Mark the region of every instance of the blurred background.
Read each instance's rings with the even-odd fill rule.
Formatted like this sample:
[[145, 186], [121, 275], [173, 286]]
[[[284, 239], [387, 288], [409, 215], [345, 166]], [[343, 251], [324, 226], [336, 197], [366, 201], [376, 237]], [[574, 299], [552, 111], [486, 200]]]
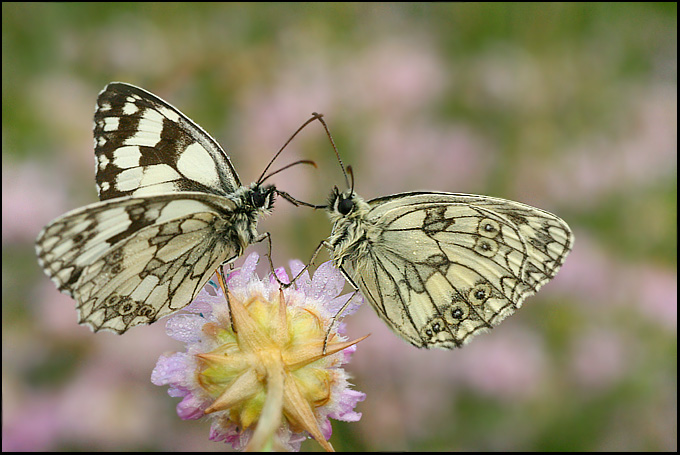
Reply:
[[[521, 201], [555, 213], [572, 225], [576, 246], [557, 277], [503, 324], [459, 351], [420, 351], [391, 334], [367, 304], [346, 320], [350, 336], [372, 335], [362, 342], [348, 367], [356, 388], [368, 396], [356, 409], [364, 415], [357, 423], [334, 422], [331, 442], [337, 450], [513, 450], [677, 450], [677, 7], [675, 3], [575, 4], [20, 4], [2, 3], [2, 450], [89, 451], [93, 450], [222, 451], [228, 447], [208, 440], [208, 421], [181, 421], [174, 410], [178, 400], [148, 380], [159, 354], [183, 348], [164, 334], [164, 321], [120, 335], [93, 332], [76, 324], [75, 303], [57, 290], [37, 266], [33, 243], [42, 226], [68, 210], [96, 201], [91, 120], [97, 95], [109, 81], [124, 81], [143, 87], [170, 102], [207, 130], [229, 152], [244, 184], [255, 180], [281, 145], [315, 111], [324, 113], [345, 164], [353, 165], [357, 192], [366, 198], [423, 189], [488, 195]], [[298, 136], [275, 164], [274, 169], [298, 159], [313, 159], [319, 167], [297, 166], [272, 178], [280, 189], [311, 203], [324, 203], [333, 184], [345, 189], [343, 176], [321, 126], [313, 123]], [[274, 215], [261, 223], [260, 232], [271, 231], [276, 266], [295, 258], [306, 261], [331, 227], [324, 212], [294, 207], [280, 199]], [[321, 449], [308, 440], [302, 450]], [[254, 245], [251, 250], [266, 253], [266, 245]]]

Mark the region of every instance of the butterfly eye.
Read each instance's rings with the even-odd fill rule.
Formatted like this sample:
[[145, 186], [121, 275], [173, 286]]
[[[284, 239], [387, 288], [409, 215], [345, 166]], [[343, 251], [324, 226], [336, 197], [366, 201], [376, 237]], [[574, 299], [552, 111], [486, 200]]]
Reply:
[[337, 210], [343, 215], [347, 215], [353, 210], [354, 206], [354, 202], [349, 198], [345, 199], [341, 199], [339, 203], [338, 204]]
[[253, 192], [251, 195], [251, 199], [253, 206], [257, 207], [259, 208], [264, 206], [267, 198], [267, 194], [259, 192]]

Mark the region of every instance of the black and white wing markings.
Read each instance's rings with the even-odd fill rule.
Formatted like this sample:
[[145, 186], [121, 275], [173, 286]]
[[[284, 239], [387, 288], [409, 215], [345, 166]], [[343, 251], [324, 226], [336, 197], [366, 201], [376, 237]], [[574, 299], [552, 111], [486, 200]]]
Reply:
[[102, 329], [122, 333], [133, 325], [148, 324], [187, 305], [197, 295], [201, 288], [223, 261], [237, 252], [233, 240], [228, 237], [232, 227], [235, 205], [230, 199], [203, 193], [180, 193], [151, 197], [125, 197], [93, 204], [70, 212], [55, 220], [42, 231], [37, 241], [39, 263], [59, 289], [76, 300], [80, 323], [88, 325], [95, 331]]
[[96, 165], [96, 180], [99, 197], [103, 200], [124, 196], [135, 196], [183, 191], [198, 191], [226, 196], [241, 187], [241, 182], [227, 154], [213, 138], [199, 126], [170, 104], [143, 89], [124, 83], [115, 82], [110, 84], [99, 94], [94, 119], [94, 138]]
[[260, 182], [243, 186], [224, 151], [205, 131], [165, 101], [139, 88], [124, 83], [111, 83], [99, 94], [94, 128], [97, 188], [102, 201], [70, 212], [49, 223], [37, 237], [36, 251], [40, 265], [60, 290], [76, 299], [81, 323], [89, 325], [93, 330], [108, 330], [121, 333], [138, 324], [147, 324], [188, 305], [220, 264], [240, 256], [247, 246], [266, 237], [257, 233], [258, 218], [271, 212], [276, 194], [288, 195]]
[[[329, 240], [337, 265], [346, 266], [359, 288], [381, 317], [397, 334], [418, 347], [451, 348], [461, 346], [477, 334], [490, 329], [516, 310], [528, 296], [532, 295], [556, 274], [572, 246], [573, 238], [566, 223], [552, 214], [523, 204], [490, 197], [448, 193], [406, 193], [375, 199], [366, 203], [355, 195], [351, 196], [355, 214], [341, 214], [337, 201], [328, 205], [335, 228]], [[350, 196], [334, 193], [336, 198], [346, 198]]]

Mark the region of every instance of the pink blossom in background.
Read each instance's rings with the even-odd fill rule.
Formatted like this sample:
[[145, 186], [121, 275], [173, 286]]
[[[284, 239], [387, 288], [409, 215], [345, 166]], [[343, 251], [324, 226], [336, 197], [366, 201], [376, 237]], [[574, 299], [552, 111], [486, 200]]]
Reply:
[[564, 293], [568, 292], [579, 304], [587, 308], [589, 313], [601, 317], [612, 317], [617, 306], [623, 311], [632, 309], [654, 324], [672, 331], [677, 331], [677, 275], [672, 271], [651, 263], [627, 262], [613, 259], [607, 251], [585, 232], [581, 233], [577, 231], [575, 247], [565, 264], [549, 287]]
[[624, 337], [611, 330], [591, 327], [573, 340], [570, 365], [575, 381], [585, 388], [599, 390], [612, 386], [618, 381], [632, 368], [638, 353], [631, 352], [631, 345]]
[[652, 87], [631, 97], [628, 102], [632, 106], [618, 115], [629, 115], [622, 120], [628, 125], [615, 135], [595, 134], [575, 138], [573, 143], [563, 145], [556, 160], [547, 162], [550, 168], [537, 170], [527, 166], [523, 167], [528, 172], [519, 182], [530, 181], [531, 175], [548, 175], [547, 181], [561, 182], [551, 185], [553, 196], [582, 209], [595, 206], [613, 194], [635, 188], [639, 191], [657, 181], [671, 177], [672, 173], [677, 171], [677, 102], [677, 89], [664, 85]]
[[650, 264], [632, 268], [631, 282], [638, 283], [635, 287], [637, 297], [638, 311], [651, 322], [671, 332], [677, 332], [677, 273], [662, 267]]
[[548, 77], [536, 58], [524, 49], [518, 46], [513, 46], [502, 43], [485, 50], [473, 60], [474, 69], [473, 73], [481, 75], [478, 80], [459, 81], [459, 85], [464, 92], [471, 92], [469, 97], [476, 95], [480, 97], [475, 101], [491, 109], [512, 112], [516, 115], [524, 115], [541, 111], [546, 109], [546, 104], [551, 93], [546, 85]]
[[[541, 393], [546, 379], [549, 362], [546, 357], [547, 353], [543, 338], [531, 332], [529, 327], [510, 328], [504, 326], [472, 340], [457, 363], [458, 373], [466, 386], [481, 394], [509, 401], [530, 399]], [[517, 311], [527, 311], [529, 308], [521, 308]]]
[[341, 67], [337, 80], [339, 96], [343, 103], [357, 110], [371, 113], [380, 121], [387, 116], [390, 122], [403, 116], [408, 117], [425, 109], [441, 94], [447, 83], [445, 64], [440, 55], [424, 40], [419, 39], [407, 40], [394, 39], [377, 43], [363, 49], [352, 58], [354, 64]]
[[3, 243], [18, 242], [26, 242], [33, 243], [39, 232], [47, 222], [67, 210], [67, 197], [65, 193], [64, 183], [60, 181], [57, 175], [51, 174], [36, 162], [27, 162], [20, 164], [15, 164], [3, 159], [2, 178], [2, 237]]
[[[419, 119], [410, 124], [400, 125], [382, 123], [375, 130], [370, 132], [367, 138], [365, 164], [360, 168], [355, 169], [359, 181], [358, 188], [368, 188], [373, 192], [375, 197], [393, 193], [421, 190], [429, 190], [470, 193], [485, 186], [492, 155], [492, 148], [488, 142], [469, 128], [444, 125], [439, 122], [426, 122]], [[370, 176], [360, 177], [370, 171]]]
[[[63, 423], [58, 417], [58, 399], [54, 396], [44, 396], [40, 395], [30, 396], [17, 396], [15, 387], [3, 385], [3, 412], [4, 416], [2, 430], [2, 452], [31, 452], [46, 451], [58, 444]], [[14, 393], [13, 397], [4, 394]]]

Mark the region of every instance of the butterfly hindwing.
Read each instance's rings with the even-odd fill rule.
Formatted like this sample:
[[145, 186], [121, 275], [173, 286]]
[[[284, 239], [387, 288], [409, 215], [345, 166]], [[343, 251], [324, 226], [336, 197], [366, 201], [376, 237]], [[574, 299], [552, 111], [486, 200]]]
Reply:
[[37, 249], [41, 265], [60, 290], [77, 300], [80, 322], [88, 325], [95, 331], [103, 329], [121, 333], [134, 325], [150, 323], [189, 304], [220, 263], [237, 252], [234, 246], [223, 234], [230, 229], [233, 202], [223, 197], [200, 193], [184, 193], [140, 198], [123, 197], [90, 205], [65, 214], [46, 227], [37, 239]]
[[217, 142], [199, 126], [170, 104], [143, 89], [127, 84], [115, 82], [110, 84], [99, 94], [94, 119], [94, 138], [96, 165], [96, 181], [98, 193], [101, 200], [125, 196], [133, 196], [184, 191], [197, 191], [223, 195], [230, 194], [242, 185], [227, 155]]

